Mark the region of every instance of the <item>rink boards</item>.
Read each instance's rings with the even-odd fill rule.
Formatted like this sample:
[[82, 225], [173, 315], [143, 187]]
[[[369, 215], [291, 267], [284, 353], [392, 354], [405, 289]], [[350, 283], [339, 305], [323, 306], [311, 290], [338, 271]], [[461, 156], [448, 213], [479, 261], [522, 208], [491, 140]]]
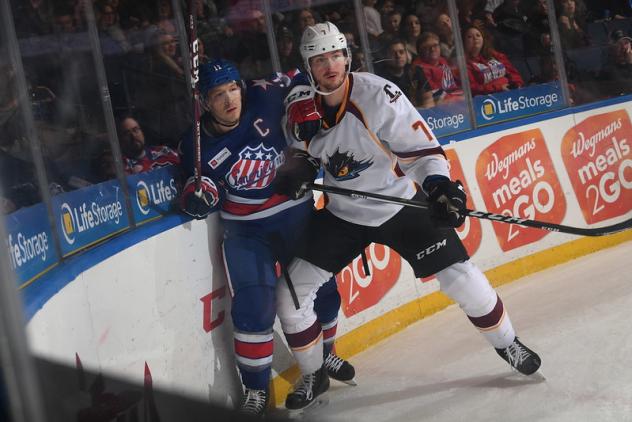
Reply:
[[[177, 390], [196, 397], [229, 403], [239, 400], [239, 382], [234, 364], [230, 316], [230, 295], [223, 272], [219, 243], [221, 230], [215, 215], [204, 221], [183, 221], [174, 215], [121, 236], [69, 261], [25, 288], [30, 347], [39, 355], [74, 365], [80, 360], [82, 366], [143, 383], [149, 370], [154, 386]], [[442, 139], [451, 165], [452, 178], [462, 180], [468, 193], [470, 208], [581, 227], [607, 225], [632, 217], [632, 102], [615, 100], [590, 108], [559, 111], [517, 122], [510, 122], [458, 135], [453, 139]], [[409, 266], [393, 251], [378, 244], [366, 248], [370, 272], [367, 276], [358, 257], [337, 276], [343, 303], [340, 311], [338, 353], [348, 357], [408, 325], [449, 305], [434, 279], [416, 280]], [[630, 232], [604, 238], [583, 238], [470, 218], [458, 232], [473, 259], [496, 285], [631, 238]], [[277, 401], [282, 398], [297, 372], [277, 323], [275, 328], [274, 391]], [[431, 257], [433, 249], [419, 252]]]

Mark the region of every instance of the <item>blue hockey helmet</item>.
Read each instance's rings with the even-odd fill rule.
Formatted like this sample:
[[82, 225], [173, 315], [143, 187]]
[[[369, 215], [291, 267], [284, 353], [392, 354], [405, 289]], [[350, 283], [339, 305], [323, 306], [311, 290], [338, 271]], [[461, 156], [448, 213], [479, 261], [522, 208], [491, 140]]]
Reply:
[[241, 84], [241, 77], [239, 71], [233, 62], [223, 59], [216, 59], [200, 65], [199, 73], [199, 91], [202, 97], [206, 98], [210, 90], [217, 86], [234, 81]]

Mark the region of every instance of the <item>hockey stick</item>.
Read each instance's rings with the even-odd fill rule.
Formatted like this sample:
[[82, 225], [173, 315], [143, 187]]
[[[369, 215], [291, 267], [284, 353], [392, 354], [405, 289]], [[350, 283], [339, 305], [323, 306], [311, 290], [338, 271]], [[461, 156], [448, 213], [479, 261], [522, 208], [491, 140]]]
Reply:
[[[546, 230], [553, 232], [565, 233], [583, 236], [600, 236], [612, 234], [626, 230], [632, 227], [632, 218], [610, 226], [591, 228], [581, 228], [538, 221], [474, 210], [466, 209], [465, 214], [470, 217], [512, 224], [517, 224], [528, 227]], [[353, 198], [370, 199], [382, 202], [398, 204], [424, 209], [428, 209], [429, 205], [423, 202], [407, 199], [372, 193], [341, 188], [332, 186], [310, 183], [302, 184], [305, 190], [309, 189], [329, 193], [348, 196]]]
[[196, 3], [201, 0], [189, 0], [189, 46], [191, 62], [191, 86], [193, 102], [194, 122], [193, 131], [195, 170], [195, 193], [197, 197], [202, 197], [201, 184], [201, 157], [200, 134], [200, 115], [201, 115], [198, 85], [199, 77], [199, 46], [197, 36], [197, 25], [196, 21], [197, 11]]

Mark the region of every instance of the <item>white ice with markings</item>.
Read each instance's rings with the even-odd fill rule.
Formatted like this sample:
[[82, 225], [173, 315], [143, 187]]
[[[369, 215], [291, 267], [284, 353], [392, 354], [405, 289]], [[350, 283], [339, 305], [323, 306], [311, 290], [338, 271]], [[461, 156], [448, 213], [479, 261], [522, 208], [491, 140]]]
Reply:
[[632, 242], [628, 242], [529, 276], [498, 289], [522, 341], [542, 357], [541, 375], [526, 377], [511, 371], [455, 305], [417, 323], [351, 359], [356, 368], [358, 387], [350, 387], [334, 381], [327, 395], [329, 404], [302, 418], [317, 421], [513, 421], [632, 421]]

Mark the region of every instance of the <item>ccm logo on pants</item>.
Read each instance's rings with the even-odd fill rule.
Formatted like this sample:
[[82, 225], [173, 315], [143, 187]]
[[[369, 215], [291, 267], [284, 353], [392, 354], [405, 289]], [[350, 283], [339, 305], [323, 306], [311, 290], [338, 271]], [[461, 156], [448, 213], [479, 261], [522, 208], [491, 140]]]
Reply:
[[416, 256], [418, 260], [421, 260], [433, 253], [446, 246], [447, 244], [447, 239], [443, 239], [443, 240], [434, 244], [419, 252]]

